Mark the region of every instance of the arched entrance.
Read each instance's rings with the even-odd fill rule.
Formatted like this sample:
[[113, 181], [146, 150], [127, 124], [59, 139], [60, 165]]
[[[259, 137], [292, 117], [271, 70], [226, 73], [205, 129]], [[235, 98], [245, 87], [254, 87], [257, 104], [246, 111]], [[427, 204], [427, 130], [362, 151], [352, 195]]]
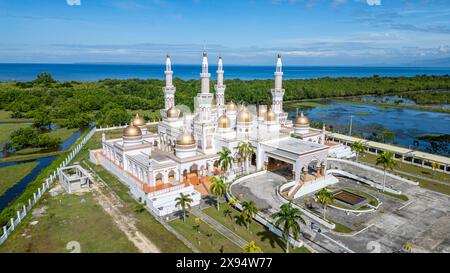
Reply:
[[173, 181], [177, 178], [175, 178], [175, 174], [176, 174], [174, 170], [171, 170], [168, 174], [168, 179], [169, 181]]

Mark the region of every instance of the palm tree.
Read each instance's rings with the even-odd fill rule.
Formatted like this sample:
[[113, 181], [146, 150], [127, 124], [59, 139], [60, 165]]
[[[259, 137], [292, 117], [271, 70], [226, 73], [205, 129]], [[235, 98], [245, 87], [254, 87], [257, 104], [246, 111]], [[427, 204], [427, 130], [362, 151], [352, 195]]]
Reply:
[[248, 244], [244, 244], [243, 247], [243, 253], [249, 253], [260, 252], [262, 251], [260, 247], [256, 245], [254, 241], [250, 241], [250, 243]]
[[355, 152], [356, 154], [356, 162], [358, 162], [358, 157], [363, 155], [366, 152], [367, 148], [362, 142], [358, 141], [355, 141], [351, 146], [351, 150]]
[[212, 193], [216, 196], [217, 200], [217, 210], [219, 210], [220, 198], [225, 194], [226, 190], [226, 186], [224, 182], [225, 178], [224, 176], [220, 176], [219, 178], [216, 176], [214, 176], [210, 178], [211, 183], [210, 188], [211, 193]]
[[181, 193], [180, 192], [180, 196], [175, 199], [176, 203], [176, 206], [180, 206], [183, 212], [183, 222], [185, 222], [186, 218], [186, 210], [191, 208], [190, 202], [191, 204], [193, 201], [194, 200], [190, 197]]
[[223, 212], [223, 216], [225, 217], [229, 217], [232, 221], [232, 212], [231, 210], [227, 208], [227, 210], [226, 208]]
[[230, 150], [227, 148], [226, 147], [222, 147], [222, 151], [219, 153], [219, 157], [218, 164], [220, 166], [224, 173], [226, 173], [231, 166], [232, 166], [234, 158], [233, 157]]
[[238, 146], [235, 148], [239, 157], [239, 158], [245, 162], [245, 169], [246, 173], [248, 173], [249, 167], [249, 161], [254, 153], [254, 150], [252, 146], [249, 142], [239, 142]]
[[385, 191], [386, 175], [387, 168], [388, 169], [393, 170], [393, 169], [396, 165], [396, 164], [393, 158], [393, 153], [391, 152], [383, 152], [377, 157], [376, 161], [376, 165], [382, 165], [383, 167], [384, 172], [383, 181], [383, 191]]
[[228, 204], [231, 206], [233, 206], [239, 203], [239, 202], [236, 198], [232, 198], [232, 199], [228, 201]]
[[249, 225], [252, 221], [252, 218], [258, 213], [258, 209], [253, 201], [243, 201], [241, 205], [242, 205], [241, 217], [246, 225], [247, 229], [249, 229]]
[[289, 253], [289, 242], [288, 238], [291, 233], [296, 240], [301, 230], [299, 223], [300, 222], [306, 225], [306, 224], [299, 209], [293, 207], [291, 201], [289, 203], [282, 205], [280, 211], [276, 212], [272, 216], [275, 220], [275, 226], [280, 228], [280, 225], [283, 225], [282, 230], [282, 236], [286, 242], [286, 253]]
[[436, 162], [432, 162], [431, 166], [432, 166], [433, 171], [433, 175], [432, 176], [434, 177], [436, 169], [440, 167], [439, 163]]
[[333, 194], [325, 188], [323, 188], [319, 192], [318, 191], [316, 195], [323, 207], [323, 216], [326, 220], [326, 208], [328, 205], [329, 204], [333, 202], [334, 198]]

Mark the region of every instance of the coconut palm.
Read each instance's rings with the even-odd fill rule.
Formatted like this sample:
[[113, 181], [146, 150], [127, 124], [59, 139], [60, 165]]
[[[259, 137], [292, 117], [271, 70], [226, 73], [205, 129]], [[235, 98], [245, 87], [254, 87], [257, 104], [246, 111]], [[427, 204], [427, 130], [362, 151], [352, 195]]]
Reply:
[[256, 245], [254, 241], [250, 241], [249, 244], [244, 244], [243, 247], [243, 253], [249, 253], [260, 252], [262, 251], [260, 247]]
[[244, 161], [245, 165], [245, 169], [246, 173], [248, 173], [249, 167], [249, 161], [254, 153], [255, 153], [252, 145], [248, 142], [239, 142], [237, 147], [235, 148], [240, 159]]
[[403, 245], [403, 249], [408, 252], [411, 252], [413, 247], [412, 243], [408, 241], [409, 242], [407, 242]]
[[439, 163], [435, 162], [432, 162], [431, 167], [432, 165], [433, 173], [433, 177], [434, 177], [436, 169], [438, 169], [440, 167]]
[[216, 177], [218, 176], [214, 176], [210, 178], [211, 185], [210, 186], [210, 192], [214, 194], [212, 195], [215, 195], [217, 199], [216, 203], [217, 205], [217, 210], [219, 210], [220, 198], [225, 194], [226, 190], [226, 186], [224, 182], [225, 178], [224, 176]]
[[381, 190], [385, 191], [386, 175], [387, 168], [388, 169], [393, 170], [393, 169], [396, 165], [396, 164], [393, 158], [393, 153], [391, 152], [383, 152], [377, 157], [376, 161], [376, 165], [382, 165], [384, 171], [383, 182], [383, 189]]
[[190, 203], [194, 202], [192, 201], [194, 200], [190, 197], [181, 193], [180, 192], [180, 196], [175, 199], [176, 203], [176, 206], [180, 206], [183, 212], [183, 222], [185, 222], [186, 218], [186, 213], [187, 209], [190, 209], [191, 207]]
[[223, 216], [226, 217], [230, 217], [228, 218], [232, 219], [232, 212], [231, 210], [227, 208], [227, 210], [226, 208], [223, 212]]
[[299, 209], [293, 207], [291, 201], [289, 203], [282, 205], [279, 211], [273, 214], [272, 216], [275, 220], [275, 226], [279, 228], [282, 224], [282, 236], [286, 243], [286, 253], [289, 253], [289, 242], [288, 238], [291, 233], [293, 237], [296, 240], [301, 230], [299, 222], [306, 224]]
[[233, 206], [239, 203], [239, 202], [236, 198], [232, 198], [232, 199], [228, 201], [228, 204], [231, 206]]
[[241, 217], [245, 224], [247, 228], [248, 230], [249, 228], [249, 226], [252, 221], [253, 217], [258, 213], [258, 209], [253, 201], [244, 201], [240, 204], [242, 205]]
[[334, 197], [332, 193], [325, 188], [324, 188], [317, 192], [316, 196], [323, 207], [323, 216], [326, 220], [326, 207], [331, 203], [334, 201]]
[[355, 152], [356, 154], [356, 162], [358, 162], [359, 155], [360, 156], [361, 156], [366, 152], [367, 148], [362, 142], [358, 141], [355, 141], [351, 146], [351, 150]]
[[225, 147], [222, 147], [222, 151], [219, 153], [219, 157], [218, 164], [220, 166], [224, 173], [226, 173], [231, 166], [232, 166], [234, 159], [229, 149]]

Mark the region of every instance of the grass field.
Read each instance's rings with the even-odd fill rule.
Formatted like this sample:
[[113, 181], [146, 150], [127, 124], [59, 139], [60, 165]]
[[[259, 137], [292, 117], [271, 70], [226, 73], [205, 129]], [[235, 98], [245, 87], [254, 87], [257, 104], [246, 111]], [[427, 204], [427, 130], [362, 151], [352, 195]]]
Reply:
[[0, 145], [6, 142], [10, 138], [10, 134], [14, 131], [20, 128], [23, 128], [31, 126], [28, 124], [3, 124], [1, 125], [0, 126]]
[[70, 128], [72, 129], [64, 128], [60, 128], [53, 131], [48, 132], [50, 133], [45, 133], [45, 134], [50, 136], [51, 137], [59, 137], [63, 141], [67, 140], [71, 135], [79, 130], [76, 128]]
[[[62, 193], [53, 197], [47, 193], [39, 203], [33, 210], [34, 215], [28, 214], [22, 223], [18, 228], [4, 244], [0, 246], [0, 252], [25, 252], [29, 253], [44, 252], [71, 252], [66, 247], [69, 242], [74, 241], [79, 243], [81, 252], [135, 252], [139, 251], [135, 247], [128, 239], [123, 232], [118, 229], [114, 224], [111, 218], [95, 201], [90, 193], [79, 195], [73, 195]], [[35, 221], [39, 221], [35, 225], [31, 224]], [[41, 212], [40, 216], [36, 212]]]
[[[183, 253], [190, 252], [192, 251], [187, 247], [163, 226], [148, 212], [145, 210], [141, 210], [136, 200], [132, 198], [127, 187], [123, 184], [113, 175], [100, 166], [96, 166], [88, 161], [89, 153], [89, 149], [96, 149], [101, 147], [101, 133], [96, 133], [86, 144], [77, 156], [73, 160], [73, 162], [81, 162], [84, 166], [88, 165], [95, 170], [95, 171], [121, 199], [127, 205], [121, 208], [126, 214], [131, 215], [136, 219], [136, 227], [163, 252], [179, 252]], [[122, 129], [106, 132], [107, 138], [118, 137], [122, 135]]]
[[[262, 251], [268, 253], [285, 252], [285, 242], [278, 236], [259, 223], [255, 221], [251, 223], [248, 230], [242, 223], [236, 223], [236, 218], [239, 217], [239, 212], [226, 203], [222, 203], [220, 206], [219, 212], [216, 207], [210, 207], [203, 210], [204, 213], [207, 214], [226, 227], [247, 241], [254, 241], [257, 246], [261, 247]], [[307, 248], [303, 247], [292, 250], [292, 246], [290, 246], [290, 251], [296, 253], [305, 253], [309, 252]], [[225, 216], [223, 212], [227, 209], [231, 210], [232, 214], [231, 216]]]
[[7, 190], [13, 186], [32, 171], [38, 164], [38, 162], [27, 162], [29, 163], [24, 163], [22, 164], [4, 167], [0, 168], [0, 196], [2, 196]]
[[[433, 172], [433, 170], [424, 168], [399, 161], [396, 160], [396, 165], [393, 171], [389, 171], [391, 172], [405, 178], [415, 181], [419, 182], [419, 185], [424, 188], [435, 191], [450, 195], [450, 175], [437, 171]], [[376, 161], [376, 155], [369, 154], [365, 154], [364, 157], [360, 157], [360, 161], [373, 165]], [[437, 180], [444, 183], [438, 183], [424, 179], [418, 178], [411, 175], [420, 176], [426, 178]], [[406, 172], [413, 175], [402, 174], [398, 172], [399, 171]]]
[[0, 110], [0, 122], [3, 123], [16, 123], [31, 122], [34, 120], [32, 119], [21, 119], [11, 118], [11, 113], [10, 111]]
[[299, 108], [303, 107], [312, 108], [327, 108], [329, 107], [325, 104], [322, 104], [317, 102], [311, 101], [302, 101], [300, 102], [285, 102], [286, 107], [289, 108], [294, 108], [299, 107]]
[[203, 222], [200, 223], [199, 232], [195, 231], [193, 227], [197, 224], [194, 219], [195, 216], [190, 216], [186, 218], [185, 224], [182, 219], [178, 219], [172, 220], [169, 224], [187, 239], [194, 245], [203, 253], [220, 253], [222, 249], [224, 253], [238, 253], [242, 252], [242, 249], [210, 226]]

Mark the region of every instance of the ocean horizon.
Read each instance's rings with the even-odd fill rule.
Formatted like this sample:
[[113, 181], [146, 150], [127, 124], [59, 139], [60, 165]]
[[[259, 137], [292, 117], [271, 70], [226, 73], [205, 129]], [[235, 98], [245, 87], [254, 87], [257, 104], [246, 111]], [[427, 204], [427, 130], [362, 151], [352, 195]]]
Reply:
[[[0, 63], [0, 81], [30, 81], [36, 78], [39, 73], [48, 72], [58, 81], [96, 81], [104, 79], [129, 79], [133, 78], [144, 79], [164, 79], [164, 75], [165, 65], [149, 64], [84, 63], [62, 64], [26, 63]], [[450, 75], [450, 67], [418, 66], [283, 66], [284, 79], [308, 79], [328, 77], [371, 77], [375, 75], [383, 77], [413, 77], [417, 75]], [[275, 66], [228, 65], [224, 65], [225, 79], [240, 79], [244, 80], [261, 79], [272, 79], [274, 76]], [[174, 77], [187, 80], [192, 79], [198, 79], [201, 69], [200, 65], [171, 65], [174, 72]], [[210, 65], [209, 70], [213, 79], [216, 79], [217, 65]]]

